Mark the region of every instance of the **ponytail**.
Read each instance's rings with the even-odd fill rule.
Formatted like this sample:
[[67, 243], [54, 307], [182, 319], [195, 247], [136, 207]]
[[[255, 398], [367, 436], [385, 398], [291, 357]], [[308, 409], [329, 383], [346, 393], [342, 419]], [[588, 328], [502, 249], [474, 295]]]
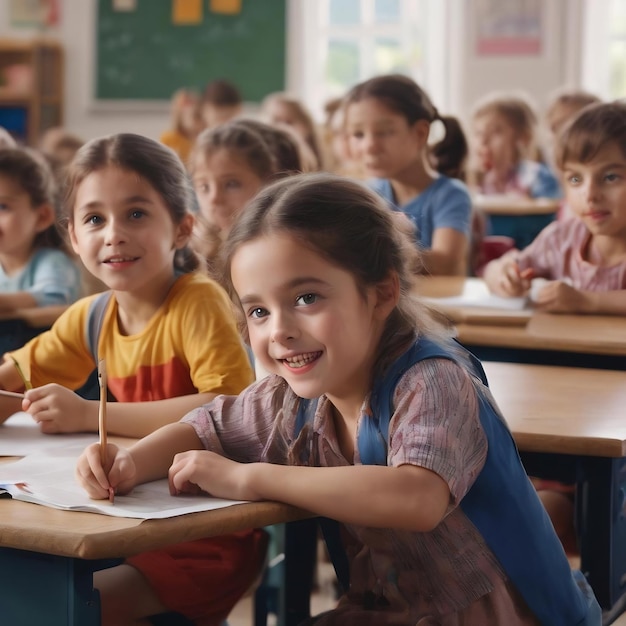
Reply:
[[437, 119], [443, 124], [445, 131], [444, 138], [433, 146], [430, 150], [431, 163], [438, 172], [446, 176], [463, 180], [465, 179], [465, 162], [468, 155], [468, 146], [466, 138], [460, 122], [455, 117], [449, 116], [441, 116], [436, 112], [435, 122]]

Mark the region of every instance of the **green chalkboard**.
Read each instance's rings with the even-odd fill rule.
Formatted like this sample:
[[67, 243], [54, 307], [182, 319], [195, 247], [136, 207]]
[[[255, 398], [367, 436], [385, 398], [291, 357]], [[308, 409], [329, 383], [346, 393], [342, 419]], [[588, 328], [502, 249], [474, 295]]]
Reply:
[[203, 19], [199, 25], [175, 25], [172, 21], [172, 0], [137, 0], [136, 10], [128, 12], [114, 11], [114, 0], [98, 0], [96, 51], [96, 98], [120, 100], [168, 100], [176, 89], [184, 87], [201, 89], [212, 80], [224, 77], [237, 85], [245, 101], [257, 102], [270, 92], [283, 90], [285, 84], [286, 0], [242, 0], [242, 11], [236, 15], [215, 14], [209, 10], [209, 0], [203, 0]]

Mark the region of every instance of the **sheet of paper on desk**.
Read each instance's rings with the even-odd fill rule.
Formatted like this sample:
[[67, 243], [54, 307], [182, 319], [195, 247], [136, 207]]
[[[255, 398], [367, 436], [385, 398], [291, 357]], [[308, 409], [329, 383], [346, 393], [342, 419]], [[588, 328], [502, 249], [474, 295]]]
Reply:
[[529, 307], [529, 299], [526, 297], [506, 298], [497, 296], [490, 293], [484, 281], [477, 279], [468, 278], [465, 282], [461, 293], [457, 295], [438, 298], [424, 298], [424, 300], [436, 306], [465, 307], [475, 307], [492, 308], [508, 310], [522, 310]]
[[216, 499], [205, 496], [170, 496], [166, 479], [140, 485], [127, 496], [116, 496], [113, 505], [106, 500], [92, 500], [78, 484], [73, 476], [77, 458], [83, 450], [83, 446], [51, 448], [35, 455], [30, 455], [16, 462], [0, 464], [0, 490], [4, 490], [16, 499], [61, 509], [98, 513], [115, 516], [143, 519], [161, 519], [190, 513], [215, 509], [241, 503], [240, 501]]
[[38, 425], [28, 413], [20, 412], [11, 416], [5, 423], [0, 426], [0, 456], [24, 456], [52, 448], [61, 446], [66, 447], [81, 444], [83, 448], [98, 440], [97, 434], [73, 434], [51, 435], [42, 433]]

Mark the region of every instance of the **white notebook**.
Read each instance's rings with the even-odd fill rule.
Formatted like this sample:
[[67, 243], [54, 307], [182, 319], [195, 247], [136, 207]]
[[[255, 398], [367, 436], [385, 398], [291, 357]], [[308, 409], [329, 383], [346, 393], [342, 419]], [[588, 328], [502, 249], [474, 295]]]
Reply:
[[161, 519], [196, 512], [216, 509], [242, 503], [240, 501], [212, 498], [205, 495], [192, 495], [170, 496], [167, 479], [160, 480], [140, 485], [126, 496], [116, 496], [113, 504], [106, 500], [92, 500], [77, 482], [74, 476], [76, 462], [84, 447], [79, 445], [68, 447], [54, 447], [36, 454], [29, 455], [18, 461], [0, 464], [0, 492], [3, 490], [15, 499], [43, 505], [58, 509], [98, 513], [112, 516], [145, 519]]

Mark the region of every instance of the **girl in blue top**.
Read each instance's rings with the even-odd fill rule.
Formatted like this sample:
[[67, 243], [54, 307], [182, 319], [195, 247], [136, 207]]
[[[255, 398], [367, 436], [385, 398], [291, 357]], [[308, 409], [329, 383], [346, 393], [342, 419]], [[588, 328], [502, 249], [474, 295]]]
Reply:
[[[457, 119], [440, 116], [427, 94], [409, 77], [398, 75], [388, 75], [374, 78], [357, 85], [346, 95], [346, 126], [351, 154], [373, 179], [370, 186], [391, 204], [393, 208], [406, 214], [416, 228], [416, 238], [423, 252], [423, 271], [430, 274], [449, 275], [464, 275], [467, 271], [471, 213], [471, 200], [465, 185], [454, 177], [461, 177], [468, 146]], [[445, 137], [431, 148], [428, 142], [431, 124], [439, 120], [445, 128]]]
[[[34, 152], [16, 148], [0, 150], [0, 312], [4, 318], [20, 319], [20, 310], [55, 305], [67, 305], [78, 299], [80, 288], [80, 272], [70, 256], [68, 248], [58, 229], [55, 202], [56, 189], [52, 173], [46, 162]], [[15, 346], [4, 346], [6, 350], [25, 342], [26, 338]]]

